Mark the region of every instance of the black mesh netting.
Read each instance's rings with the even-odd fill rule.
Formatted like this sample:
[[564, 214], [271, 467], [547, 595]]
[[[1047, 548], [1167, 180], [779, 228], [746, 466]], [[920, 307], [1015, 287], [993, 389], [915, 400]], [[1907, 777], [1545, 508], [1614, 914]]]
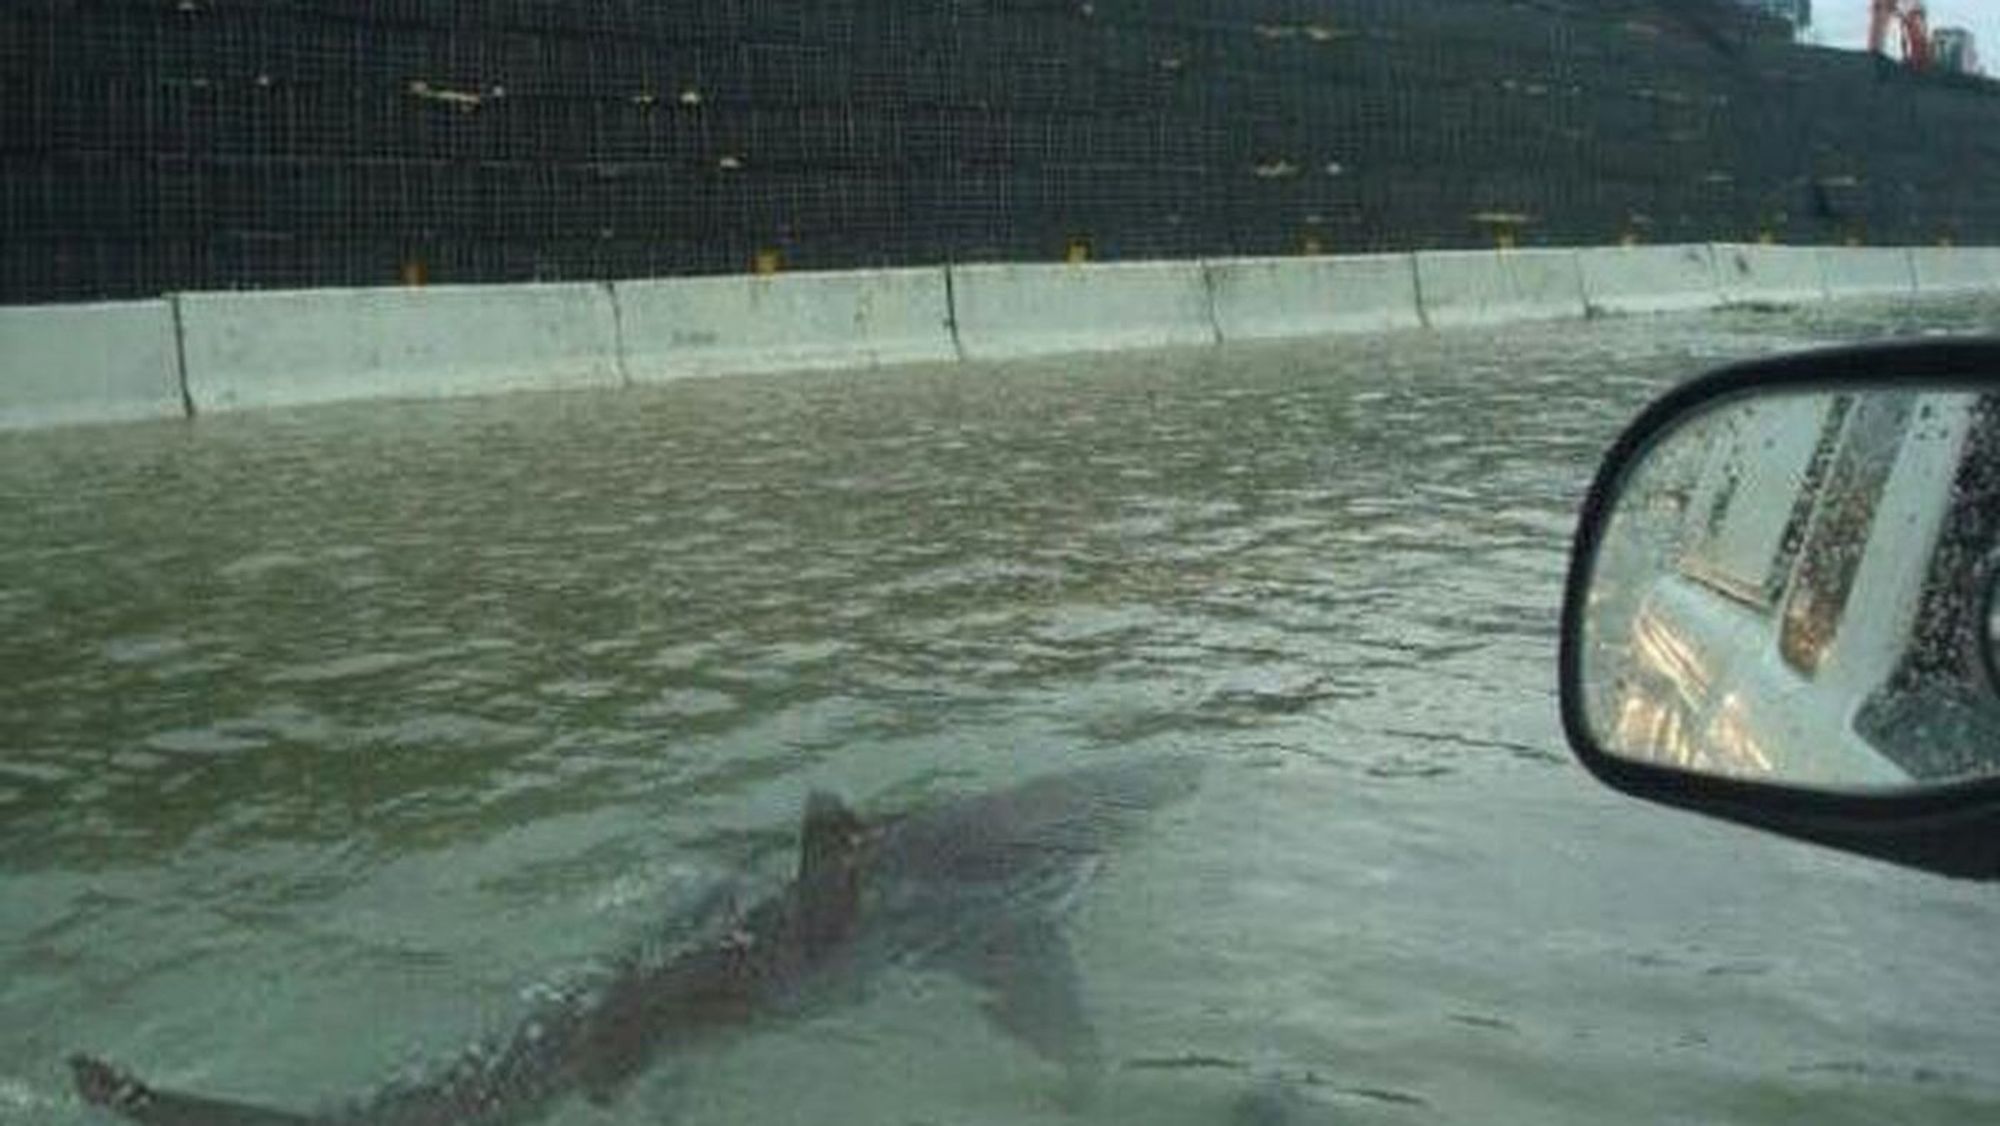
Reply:
[[0, 7], [0, 301], [72, 300], [208, 288], [579, 279], [748, 270], [761, 252], [792, 269], [1062, 257], [1076, 243], [1100, 259], [1451, 247], [1774, 237], [1787, 242], [2000, 240], [2000, 88], [1977, 80], [1920, 77], [1857, 54], [1799, 48], [1714, 0], [11, 0]]

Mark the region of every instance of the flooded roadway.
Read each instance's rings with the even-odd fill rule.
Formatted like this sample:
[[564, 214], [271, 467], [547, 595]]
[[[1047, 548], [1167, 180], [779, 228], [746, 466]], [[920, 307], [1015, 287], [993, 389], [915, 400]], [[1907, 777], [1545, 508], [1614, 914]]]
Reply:
[[1567, 758], [1554, 711], [1556, 609], [1574, 511], [1604, 445], [1653, 393], [1713, 363], [1813, 342], [1997, 324], [1990, 304], [1607, 321], [1117, 358], [706, 382], [632, 393], [342, 407], [0, 437], [0, 1122], [88, 1123], [60, 1068], [69, 1050], [99, 1050], [162, 1082], [298, 1108], [349, 1096], [509, 1025], [537, 989], [603, 959], [724, 869], [780, 863], [806, 790], [830, 787], [877, 811], [1077, 764], [1171, 751], [1209, 762], [1201, 792], [1120, 853], [1082, 900], [1070, 928], [1111, 1071], [1088, 1112], [1064, 1110], [1057, 1071], [991, 1030], [962, 984], [891, 974], [863, 1003], [653, 1070], [608, 1113], [577, 1102], [551, 1122], [1973, 1122], [2000, 1112], [2000, 899], [1973, 889], [1643, 807], [1603, 792]]

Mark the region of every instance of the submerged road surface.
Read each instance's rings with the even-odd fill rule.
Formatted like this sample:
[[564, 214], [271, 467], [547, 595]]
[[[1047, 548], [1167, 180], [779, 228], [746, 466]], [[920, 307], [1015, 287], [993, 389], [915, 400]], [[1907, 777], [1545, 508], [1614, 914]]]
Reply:
[[1554, 714], [1555, 613], [1574, 511], [1602, 448], [1649, 396], [1713, 363], [1806, 343], [2000, 323], [1991, 304], [1624, 320], [1085, 360], [693, 383], [645, 392], [346, 407], [0, 437], [0, 1122], [101, 1123], [67, 1088], [66, 1054], [99, 1051], [163, 1085], [304, 1110], [358, 1095], [497, 1033], [739, 868], [781, 873], [807, 791], [827, 788], [878, 814], [1067, 767], [1168, 752], [1205, 761], [1202, 786], [1095, 869], [1064, 923], [1106, 1072], [1082, 1105], [1059, 1069], [981, 1019], [978, 992], [954, 976], [888, 971], [854, 1004], [652, 1066], [607, 1110], [561, 1103], [549, 1122], [1155, 1123], [1966, 1122], [2000, 1118], [2000, 898], [1970, 888], [1640, 806], [1602, 791], [1568, 759]]

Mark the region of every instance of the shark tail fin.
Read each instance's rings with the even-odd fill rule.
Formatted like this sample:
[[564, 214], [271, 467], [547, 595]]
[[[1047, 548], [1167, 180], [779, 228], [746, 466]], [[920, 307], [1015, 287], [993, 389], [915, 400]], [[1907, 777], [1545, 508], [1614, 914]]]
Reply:
[[319, 1126], [324, 1120], [242, 1104], [153, 1089], [124, 1070], [101, 1059], [77, 1053], [67, 1060], [79, 1096], [85, 1103], [108, 1110], [143, 1126]]

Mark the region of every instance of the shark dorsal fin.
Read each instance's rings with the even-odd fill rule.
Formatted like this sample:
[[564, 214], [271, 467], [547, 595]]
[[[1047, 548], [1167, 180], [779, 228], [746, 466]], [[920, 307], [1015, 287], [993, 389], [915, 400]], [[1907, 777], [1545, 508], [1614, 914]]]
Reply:
[[798, 877], [802, 883], [810, 882], [820, 874], [843, 867], [860, 845], [863, 826], [861, 819], [837, 796], [825, 791], [814, 791], [808, 798], [801, 823]]
[[865, 824], [840, 798], [822, 790], [810, 794], [801, 823], [799, 862], [796, 883], [798, 931], [808, 950], [821, 950], [851, 935], [859, 900], [860, 878], [860, 853], [865, 842]]

